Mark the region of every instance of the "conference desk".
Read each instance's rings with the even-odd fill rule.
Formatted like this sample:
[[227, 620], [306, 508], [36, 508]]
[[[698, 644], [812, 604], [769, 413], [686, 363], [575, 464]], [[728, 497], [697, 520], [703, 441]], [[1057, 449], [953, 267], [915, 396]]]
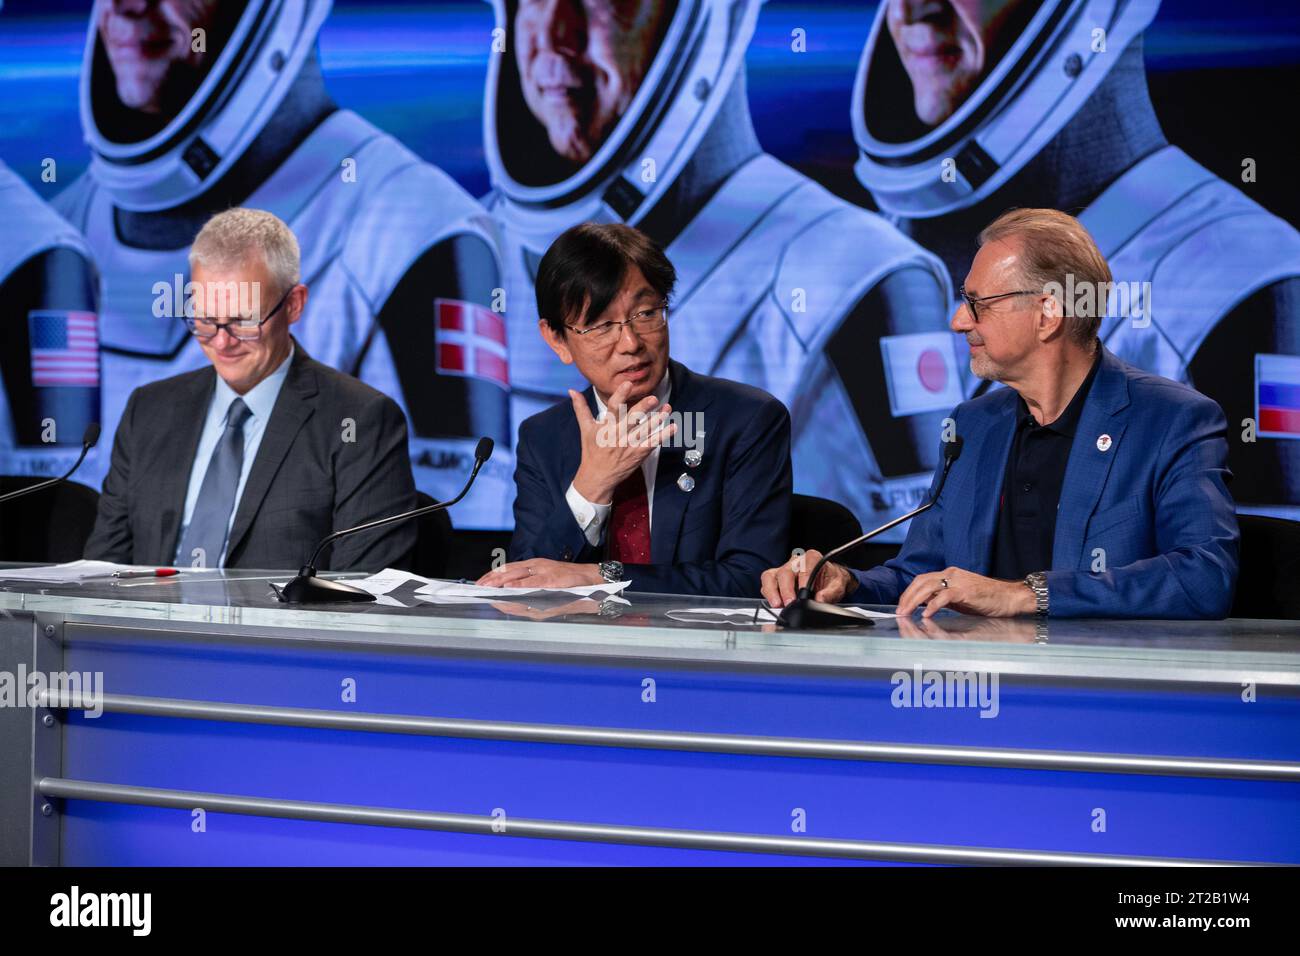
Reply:
[[616, 864], [1001, 863], [1300, 862], [1300, 624], [1285, 622], [984, 621], [944, 612], [930, 626], [894, 619], [842, 632], [789, 632], [741, 616], [708, 618], [684, 609], [754, 607], [754, 602], [630, 594], [627, 602], [546, 598], [472, 605], [418, 606], [405, 591], [382, 605], [296, 608], [277, 603], [268, 585], [285, 573], [234, 571], [187, 578], [53, 587], [0, 582], [0, 673], [89, 674], [82, 688], [102, 695], [78, 700], [47, 689], [28, 706], [0, 707], [0, 861], [10, 864]]

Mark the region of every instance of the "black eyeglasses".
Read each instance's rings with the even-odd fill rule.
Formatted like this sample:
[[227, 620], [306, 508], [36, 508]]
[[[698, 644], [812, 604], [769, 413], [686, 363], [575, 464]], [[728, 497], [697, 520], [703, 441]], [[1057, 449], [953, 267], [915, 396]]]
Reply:
[[609, 321], [585, 329], [566, 324], [566, 328], [578, 335], [587, 337], [587, 341], [593, 344], [601, 344], [612, 343], [618, 340], [616, 332], [621, 333], [623, 326], [629, 326], [640, 335], [651, 334], [663, 328], [667, 323], [667, 313], [668, 307], [666, 303], [653, 308], [637, 312], [624, 322]]
[[969, 295], [962, 284], [958, 289], [958, 294], [968, 309], [974, 322], [979, 323], [978, 304], [1013, 296], [1024, 295], [1038, 295], [1042, 293], [1031, 290], [1020, 290], [976, 298]]
[[260, 339], [262, 326], [280, 310], [296, 287], [296, 284], [289, 289], [278, 303], [266, 316], [258, 321], [242, 318], [221, 322], [206, 318], [186, 317], [184, 321], [190, 332], [196, 337], [206, 340], [215, 337], [220, 330], [225, 329], [230, 336], [241, 341], [252, 341]]

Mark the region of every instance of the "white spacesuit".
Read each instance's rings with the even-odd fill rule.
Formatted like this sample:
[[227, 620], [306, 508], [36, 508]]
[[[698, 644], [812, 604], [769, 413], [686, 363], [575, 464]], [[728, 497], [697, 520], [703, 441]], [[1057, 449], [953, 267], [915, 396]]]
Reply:
[[[887, 26], [887, 3], [882, 3], [859, 64], [852, 119], [859, 150], [858, 177], [898, 226], [942, 257], [959, 284], [973, 259], [978, 231], [1005, 209], [1016, 206], [1049, 206], [1077, 214], [1109, 261], [1114, 279], [1100, 333], [1105, 344], [1125, 360], [1170, 378], [1186, 381], [1220, 402], [1228, 416], [1234, 492], [1239, 501], [1300, 503], [1300, 441], [1236, 442], [1239, 421], [1255, 412], [1255, 353], [1285, 353], [1279, 364], [1300, 371], [1300, 232], [1165, 141], [1147, 92], [1141, 42], [1160, 0], [1045, 0], [1036, 6], [1006, 52], [951, 115], [934, 127], [908, 129], [898, 118], [912, 92]], [[982, 386], [968, 377], [967, 391]]]
[[[698, 371], [757, 385], [783, 401], [792, 412], [795, 489], [842, 501], [869, 527], [913, 507], [925, 493], [938, 452], [942, 418], [960, 398], [955, 339], [946, 329], [949, 289], [942, 263], [877, 215], [840, 199], [761, 150], [752, 129], [744, 87], [743, 59], [761, 6], [759, 0], [679, 0], [649, 68], [618, 123], [578, 171], [557, 181], [537, 183], [535, 158], [546, 143], [527, 137], [531, 120], [519, 89], [520, 73], [510, 55], [493, 57], [486, 94], [485, 142], [493, 190], [485, 200], [501, 231], [509, 310], [513, 424], [564, 398], [564, 388], [583, 386], [570, 367], [557, 362], [538, 334], [533, 281], [540, 256], [563, 230], [582, 221], [621, 221], [639, 227], [663, 245], [680, 278], [669, 315], [672, 355]], [[511, 38], [513, 2], [494, 0], [498, 25]], [[921, 354], [933, 374], [917, 376]]]
[[[104, 431], [111, 437], [133, 388], [198, 366], [207, 361], [181, 320], [189, 243], [208, 215], [232, 203], [267, 210], [284, 219], [300, 241], [302, 281], [309, 287], [308, 305], [293, 333], [314, 358], [353, 374], [395, 398], [408, 414], [416, 486], [436, 498], [453, 496], [468, 474], [478, 436], [488, 434], [501, 448], [455, 516], [458, 525], [492, 527], [508, 521], [511, 480], [504, 317], [490, 310], [499, 281], [494, 229], [480, 206], [451, 179], [353, 112], [336, 109], [324, 90], [315, 53], [316, 35], [331, 6], [328, 0], [251, 0], [203, 84], [162, 130], [142, 141], [123, 143], [106, 120], [105, 90], [113, 78], [95, 75], [108, 66], [92, 19], [82, 80], [82, 120], [93, 157], [89, 171], [58, 197], [57, 206], [84, 235], [100, 262]], [[93, 462], [98, 477], [107, 469], [107, 453]]]
[[12, 169], [0, 161], [0, 217], [6, 225], [0, 232], [0, 399], [0, 473], [46, 475], [62, 473], [76, 460], [87, 425], [99, 420], [100, 391], [97, 358], [93, 258], [83, 238], [36, 194]]

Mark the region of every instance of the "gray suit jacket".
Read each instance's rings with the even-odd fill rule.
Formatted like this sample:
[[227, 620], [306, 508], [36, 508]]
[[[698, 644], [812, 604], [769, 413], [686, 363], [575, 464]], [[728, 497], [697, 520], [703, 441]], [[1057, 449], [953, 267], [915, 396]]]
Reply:
[[[226, 567], [296, 569], [306, 562], [322, 537], [334, 531], [417, 507], [404, 415], [393, 400], [357, 380], [313, 360], [298, 344], [238, 504], [227, 549]], [[214, 391], [216, 372], [209, 367], [139, 387], [132, 393], [115, 436], [110, 469], [104, 481], [96, 523], [85, 550], [85, 557], [124, 563], [169, 565], [175, 556], [191, 470], [206, 412]], [[344, 538], [322, 553], [319, 569], [371, 571], [406, 563], [415, 545], [416, 523], [404, 522]], [[351, 436], [345, 435], [346, 418], [355, 422]]]

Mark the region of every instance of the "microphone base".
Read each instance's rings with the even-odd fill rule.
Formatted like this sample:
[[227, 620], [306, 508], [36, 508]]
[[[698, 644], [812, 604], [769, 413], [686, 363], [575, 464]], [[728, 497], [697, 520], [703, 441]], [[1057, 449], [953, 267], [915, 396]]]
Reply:
[[777, 619], [778, 626], [794, 629], [825, 629], [855, 627], [870, 627], [875, 625], [871, 619], [860, 616], [838, 605], [806, 599], [797, 599], [782, 610]]
[[377, 598], [370, 593], [342, 582], [319, 578], [313, 574], [307, 575], [300, 573], [281, 590], [280, 598], [284, 603], [295, 604], [352, 603], [374, 602]]

